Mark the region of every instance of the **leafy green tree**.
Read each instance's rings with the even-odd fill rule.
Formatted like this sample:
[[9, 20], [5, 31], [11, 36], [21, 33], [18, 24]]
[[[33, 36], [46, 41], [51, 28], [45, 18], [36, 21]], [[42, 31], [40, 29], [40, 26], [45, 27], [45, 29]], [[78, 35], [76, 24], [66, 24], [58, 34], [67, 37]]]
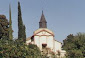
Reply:
[[0, 15], [0, 40], [1, 38], [8, 39], [9, 34], [8, 36], [9, 32], [9, 26], [8, 28], [9, 24], [8, 20], [7, 20], [5, 15]]
[[[31, 45], [26, 45], [26, 44], [22, 42], [21, 44], [20, 40], [14, 40], [16, 41], [10, 40], [1, 39], [0, 42], [0, 57], [7, 58], [41, 58], [41, 53], [38, 47], [35, 45], [29, 44]], [[4, 44], [3, 45], [3, 43], [4, 43]]]
[[74, 37], [73, 34], [70, 34], [70, 36], [69, 34], [65, 40], [63, 40], [63, 47], [65, 50], [69, 50], [73, 48], [71, 47], [75, 48], [74, 42], [73, 44], [72, 42], [74, 41]]
[[[39, 49], [36, 45], [31, 44], [27, 46], [29, 47], [27, 48], [30, 48], [30, 54], [32, 57], [33, 58], [41, 58], [41, 53]], [[32, 52], [33, 52], [33, 53], [32, 54]]]
[[78, 34], [74, 36], [71, 34], [67, 36], [67, 38], [62, 42], [64, 42], [63, 47], [67, 52], [67, 56], [66, 54], [67, 58], [84, 58], [85, 56], [85, 33], [78, 33]]

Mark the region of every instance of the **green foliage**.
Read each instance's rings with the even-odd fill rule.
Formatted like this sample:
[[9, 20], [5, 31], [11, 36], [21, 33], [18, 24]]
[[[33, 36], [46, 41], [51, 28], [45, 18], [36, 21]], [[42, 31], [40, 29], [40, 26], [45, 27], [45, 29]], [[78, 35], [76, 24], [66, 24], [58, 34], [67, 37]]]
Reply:
[[25, 26], [23, 24], [22, 18], [21, 9], [20, 2], [18, 2], [18, 37], [19, 39], [23, 39], [24, 43], [26, 40]]
[[23, 28], [23, 24], [21, 12], [20, 2], [18, 2], [18, 36], [19, 40], [21, 38], [23, 38], [23, 30], [22, 32]]
[[9, 26], [8, 20], [7, 20], [5, 15], [0, 15], [0, 39], [5, 37], [5, 39], [8, 39], [8, 24]]
[[12, 32], [13, 34], [12, 25], [11, 13], [11, 6], [9, 4], [9, 40], [12, 40], [13, 39], [13, 35]]
[[13, 41], [11, 40], [6, 40], [2, 39], [4, 40], [0, 40], [0, 57], [7, 58], [41, 58], [41, 53], [39, 49], [36, 45], [31, 45], [33, 44], [29, 45], [26, 45], [26, 44], [22, 42], [22, 43], [18, 40]]
[[25, 33], [26, 28], [24, 24], [23, 29], [23, 38], [24, 44], [26, 41], [26, 31]]
[[27, 46], [30, 48], [30, 54], [32, 57], [33, 58], [41, 58], [41, 53], [39, 49], [36, 45], [31, 44]]
[[74, 36], [71, 34], [67, 36], [67, 38], [62, 42], [64, 42], [63, 47], [67, 52], [67, 56], [66, 54], [67, 58], [84, 58], [85, 56], [85, 33], [78, 33], [78, 34]]

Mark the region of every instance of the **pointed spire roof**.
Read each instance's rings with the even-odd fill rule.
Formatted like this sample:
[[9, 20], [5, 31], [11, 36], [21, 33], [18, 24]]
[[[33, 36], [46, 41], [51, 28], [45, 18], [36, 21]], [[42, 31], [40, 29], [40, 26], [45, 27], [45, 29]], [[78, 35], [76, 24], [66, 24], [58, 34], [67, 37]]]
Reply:
[[42, 10], [42, 14], [41, 17], [40, 22], [46, 22], [45, 16], [44, 15]]
[[47, 28], [47, 22], [43, 13], [43, 10], [42, 13], [41, 18], [39, 24], [39, 28]]

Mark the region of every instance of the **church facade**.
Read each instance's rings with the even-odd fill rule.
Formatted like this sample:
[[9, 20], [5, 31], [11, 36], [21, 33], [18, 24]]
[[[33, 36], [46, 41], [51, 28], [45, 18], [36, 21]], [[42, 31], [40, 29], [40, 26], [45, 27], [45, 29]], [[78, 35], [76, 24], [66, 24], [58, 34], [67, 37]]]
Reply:
[[[49, 54], [49, 56], [51, 52], [55, 54], [56, 55], [60, 53], [60, 57], [64, 57], [66, 53], [66, 51], [62, 50], [61, 46], [62, 48], [62, 43], [57, 41], [56, 39], [55, 41], [55, 37], [53, 36], [55, 36], [53, 32], [47, 28], [47, 22], [43, 13], [43, 10], [42, 13], [41, 18], [39, 24], [39, 29], [38, 29], [35, 31], [34, 32], [32, 36], [26, 39], [26, 43], [27, 45], [32, 44], [34, 44], [38, 46], [42, 53], [44, 52], [46, 55], [46, 53]], [[47, 51], [48, 52], [46, 52], [46, 51]]]

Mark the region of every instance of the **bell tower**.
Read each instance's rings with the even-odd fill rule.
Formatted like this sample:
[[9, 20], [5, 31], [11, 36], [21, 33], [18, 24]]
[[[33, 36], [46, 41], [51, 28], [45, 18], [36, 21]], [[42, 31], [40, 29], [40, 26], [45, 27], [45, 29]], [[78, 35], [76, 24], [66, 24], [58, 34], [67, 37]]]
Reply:
[[41, 18], [39, 24], [39, 28], [47, 28], [47, 21], [45, 20], [45, 16], [44, 15], [42, 10], [42, 13]]

